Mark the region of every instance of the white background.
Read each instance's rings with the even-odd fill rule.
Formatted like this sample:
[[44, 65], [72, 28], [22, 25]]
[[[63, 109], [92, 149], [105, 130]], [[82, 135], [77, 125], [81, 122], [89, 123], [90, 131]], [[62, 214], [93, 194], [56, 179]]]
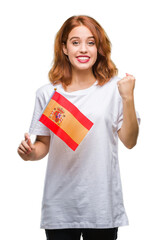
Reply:
[[157, 141], [158, 125], [157, 106], [158, 100], [158, 86], [157, 63], [158, 43], [157, 24], [158, 19], [156, 1], [137, 0], [133, 1], [126, 0], [90, 1], [68, 1], [14, 0], [7, 0], [0, 3], [0, 22], [1, 26], [0, 49], [0, 73], [1, 89], [0, 93], [1, 115], [0, 119], [1, 133], [0, 144], [1, 148], [0, 187], [0, 238], [4, 240], [12, 239], [21, 240], [41, 240], [45, 239], [45, 233], [40, 227], [41, 204], [47, 158], [36, 162], [25, 162], [17, 155], [17, 149], [29, 127], [34, 106], [35, 94], [37, 89], [48, 82], [48, 71], [50, 70], [53, 57], [53, 46], [55, 35], [65, 20], [73, 15], [85, 14], [93, 17], [100, 23], [107, 33], [112, 43], [112, 58], [119, 70], [119, 76], [123, 77], [126, 72], [134, 75], [136, 79], [135, 92], [135, 106], [141, 117], [140, 131], [137, 145], [131, 150], [125, 148], [119, 140], [119, 155], [125, 207], [129, 218], [130, 226], [119, 228], [118, 239], [124, 240], [157, 239], [158, 197], [157, 193], [158, 173]]

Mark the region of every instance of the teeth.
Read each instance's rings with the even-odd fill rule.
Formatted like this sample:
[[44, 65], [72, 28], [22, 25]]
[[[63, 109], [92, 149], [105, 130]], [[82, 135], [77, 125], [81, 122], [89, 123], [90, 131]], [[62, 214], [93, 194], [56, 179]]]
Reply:
[[78, 57], [78, 59], [85, 60], [89, 59], [89, 57]]

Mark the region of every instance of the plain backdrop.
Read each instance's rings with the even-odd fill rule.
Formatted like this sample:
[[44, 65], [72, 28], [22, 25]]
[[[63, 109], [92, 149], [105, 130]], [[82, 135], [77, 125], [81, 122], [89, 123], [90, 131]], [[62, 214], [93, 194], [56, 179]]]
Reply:
[[1, 27], [0, 48], [0, 109], [1, 113], [0, 122], [1, 129], [0, 134], [1, 159], [0, 174], [0, 239], [6, 240], [11, 239], [22, 240], [45, 240], [44, 230], [40, 228], [41, 205], [46, 167], [47, 157], [39, 161], [33, 162], [24, 162], [17, 153], [17, 148], [24, 137], [24, 133], [28, 131], [33, 112], [36, 89], [49, 82], [48, 75], [53, 59], [54, 38], [57, 32], [66, 19], [73, 15], [88, 15], [96, 19], [106, 31], [112, 43], [112, 59], [119, 70], [119, 76], [124, 77], [126, 72], [134, 75], [136, 79], [134, 94], [135, 98], [135, 107], [141, 117], [139, 136], [137, 144], [133, 149], [129, 150], [119, 141], [119, 157], [125, 207], [129, 220], [129, 226], [119, 228], [118, 239], [125, 240], [155, 239], [157, 234], [158, 197], [157, 193], [158, 173], [158, 158], [157, 154], [158, 146], [157, 138], [158, 130], [158, 117], [157, 113], [158, 95], [158, 84], [157, 67], [158, 41], [157, 26], [158, 18], [156, 1], [135, 0], [81, 1], [26, 0], [9, 0], [0, 2], [0, 23]]

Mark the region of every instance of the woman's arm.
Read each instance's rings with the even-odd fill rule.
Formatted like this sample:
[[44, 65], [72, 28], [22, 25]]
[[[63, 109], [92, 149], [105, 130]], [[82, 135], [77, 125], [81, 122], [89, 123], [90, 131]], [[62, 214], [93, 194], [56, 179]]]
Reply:
[[128, 74], [125, 75], [127, 76], [117, 82], [119, 92], [122, 98], [123, 106], [123, 122], [121, 128], [118, 132], [118, 135], [120, 139], [126, 147], [130, 149], [134, 147], [136, 145], [139, 129], [139, 127], [136, 115], [134, 103], [134, 95], [135, 79], [132, 75]]
[[45, 157], [47, 154], [49, 150], [50, 138], [50, 136], [37, 136], [34, 145], [31, 141], [28, 134], [26, 132], [25, 136], [25, 140], [23, 140], [19, 146], [18, 150], [17, 151], [21, 158], [26, 161], [31, 160], [31, 161], [38, 160], [39, 160]]
[[132, 98], [127, 98], [122, 100], [123, 102], [123, 122], [121, 128], [118, 132], [118, 135], [120, 139], [125, 146], [130, 149], [134, 147], [136, 145], [139, 131], [139, 127], [136, 115], [134, 104], [134, 97], [130, 97]]

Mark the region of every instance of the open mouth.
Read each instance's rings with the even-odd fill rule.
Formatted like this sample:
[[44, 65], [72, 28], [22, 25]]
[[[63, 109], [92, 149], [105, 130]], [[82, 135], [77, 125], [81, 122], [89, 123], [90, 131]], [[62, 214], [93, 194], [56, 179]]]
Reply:
[[88, 56], [78, 56], [77, 59], [80, 63], [87, 63], [90, 59], [90, 57]]

